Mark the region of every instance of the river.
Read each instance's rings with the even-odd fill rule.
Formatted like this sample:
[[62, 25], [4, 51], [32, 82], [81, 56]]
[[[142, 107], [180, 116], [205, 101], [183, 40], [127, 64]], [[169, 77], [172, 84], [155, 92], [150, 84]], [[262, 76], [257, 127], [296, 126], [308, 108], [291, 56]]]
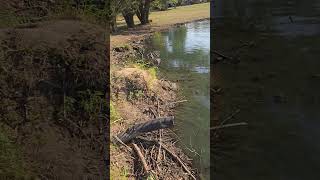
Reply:
[[218, 0], [216, 8], [212, 37], [213, 41], [213, 49], [234, 59], [217, 62], [212, 66], [213, 71], [211, 79], [213, 87], [217, 89], [221, 88], [221, 92], [216, 95], [217, 108], [213, 112], [220, 121], [240, 109], [240, 112], [227, 122], [230, 123], [247, 122], [249, 126], [228, 128], [219, 132], [219, 138], [212, 147], [212, 154], [214, 171], [212, 176], [217, 180], [316, 180], [320, 179], [320, 145], [316, 139], [320, 139], [320, 46], [320, 2], [315, 0], [306, 1], [302, 0], [226, 0], [222, 1]]
[[209, 179], [210, 175], [209, 167], [210, 165], [210, 136], [209, 132], [210, 122], [210, 43], [210, 24], [208, 20], [190, 23], [168, 30], [167, 32], [157, 33], [151, 38], [151, 45], [154, 50], [160, 51], [160, 58], [162, 59], [160, 67], [160, 76], [173, 82], [177, 82], [179, 89], [178, 98], [188, 101], [179, 104], [175, 109], [176, 127], [175, 131], [180, 138], [179, 145], [194, 161], [193, 162], [198, 171], [202, 179]]

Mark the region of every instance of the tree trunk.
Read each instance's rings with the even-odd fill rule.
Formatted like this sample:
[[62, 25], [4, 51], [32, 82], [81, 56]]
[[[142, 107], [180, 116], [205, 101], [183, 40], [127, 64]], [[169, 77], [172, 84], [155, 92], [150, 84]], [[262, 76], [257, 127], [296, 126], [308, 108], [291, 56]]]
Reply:
[[126, 11], [125, 11], [122, 13], [125, 20], [128, 28], [133, 28], [135, 24], [134, 23], [134, 13]]
[[111, 32], [116, 32], [117, 30], [116, 17], [113, 17], [111, 23], [110, 22], [111, 28]]
[[139, 8], [136, 13], [142, 25], [148, 24], [149, 22], [149, 13], [151, 0], [145, 0], [140, 3]]

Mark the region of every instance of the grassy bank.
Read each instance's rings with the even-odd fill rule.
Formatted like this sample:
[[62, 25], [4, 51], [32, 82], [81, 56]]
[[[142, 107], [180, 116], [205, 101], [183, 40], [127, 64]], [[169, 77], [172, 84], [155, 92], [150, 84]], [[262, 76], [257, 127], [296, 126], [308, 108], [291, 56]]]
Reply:
[[[163, 26], [186, 22], [195, 20], [200, 19], [209, 18], [209, 13], [210, 3], [203, 3], [201, 4], [197, 4], [186, 6], [181, 6], [174, 8], [169, 9], [166, 11], [159, 11], [151, 12], [150, 17], [152, 27], [153, 26]], [[125, 22], [123, 18], [119, 16], [118, 21], [118, 27], [125, 26]], [[139, 24], [139, 20], [136, 15], [134, 19], [135, 20], [135, 24]]]
[[[111, 46], [115, 47], [128, 42], [133, 38], [140, 37], [151, 32], [159, 31], [167, 29], [172, 26], [183, 23], [200, 20], [202, 19], [206, 19], [210, 17], [210, 3], [201, 3], [203, 4], [198, 4], [187, 6], [182, 6], [164, 11], [151, 12], [150, 17], [151, 22], [149, 26], [138, 26], [130, 31], [130, 34], [125, 30], [122, 32], [120, 32], [116, 35], [111, 35]], [[125, 22], [123, 18], [119, 16], [118, 21], [118, 27], [125, 27]], [[138, 18], [135, 15], [135, 24], [139, 24]]]

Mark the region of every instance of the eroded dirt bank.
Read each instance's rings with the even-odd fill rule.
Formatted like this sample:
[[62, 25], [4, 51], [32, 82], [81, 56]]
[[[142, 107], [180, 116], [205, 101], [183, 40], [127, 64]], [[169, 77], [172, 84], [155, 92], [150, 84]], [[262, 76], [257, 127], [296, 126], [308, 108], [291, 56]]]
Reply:
[[[111, 135], [114, 136], [130, 127], [134, 124], [145, 122], [158, 117], [163, 117], [174, 116], [174, 108], [179, 100], [176, 94], [178, 90], [177, 84], [164, 79], [159, 79], [157, 72], [162, 70], [157, 68], [155, 60], [148, 55], [143, 55], [144, 43], [143, 39], [138, 41], [134, 41], [124, 46], [113, 48], [112, 54], [113, 60], [117, 65], [111, 68], [111, 100], [113, 108], [113, 114], [111, 114]], [[116, 177], [117, 171], [124, 171], [128, 172], [122, 176], [124, 176], [138, 179], [146, 176], [164, 179], [171, 179], [182, 178], [186, 179], [196, 177], [196, 171], [192, 169], [192, 160], [185, 155], [179, 147], [174, 145], [179, 139], [172, 130], [166, 129], [145, 134], [142, 139], [135, 139], [134, 142], [141, 148], [151, 172], [146, 175], [139, 159], [133, 149], [122, 146], [111, 145], [111, 171]], [[171, 152], [181, 159], [185, 167], [173, 156]]]

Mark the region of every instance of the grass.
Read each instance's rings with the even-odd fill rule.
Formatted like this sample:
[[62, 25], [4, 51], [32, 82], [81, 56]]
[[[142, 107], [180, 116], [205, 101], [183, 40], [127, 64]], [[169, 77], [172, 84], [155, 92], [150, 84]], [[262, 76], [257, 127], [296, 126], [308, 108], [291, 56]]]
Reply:
[[[169, 10], [165, 11], [159, 11], [151, 12], [150, 15], [150, 20], [152, 20], [151, 25], [154, 26], [160, 26], [173, 24], [182, 23], [199, 19], [209, 18], [210, 16], [210, 3], [200, 3], [202, 4], [198, 4], [186, 6], [181, 6], [174, 8], [170, 8]], [[122, 16], [120, 16], [119, 15], [117, 24], [119, 27], [124, 26], [126, 25], [124, 20]], [[136, 15], [134, 18], [135, 24], [139, 24], [139, 21]]]
[[147, 71], [147, 72], [150, 76], [150, 78], [147, 82], [147, 84], [148, 88], [152, 89], [154, 81], [157, 79], [157, 74], [158, 68], [156, 67], [151, 66], [151, 67], [147, 64], [143, 62], [138, 61], [138, 62], [133, 63], [132, 66], [139, 69]]
[[121, 117], [117, 111], [116, 109], [113, 101], [110, 101], [110, 121], [111, 123], [115, 122], [121, 118]]

